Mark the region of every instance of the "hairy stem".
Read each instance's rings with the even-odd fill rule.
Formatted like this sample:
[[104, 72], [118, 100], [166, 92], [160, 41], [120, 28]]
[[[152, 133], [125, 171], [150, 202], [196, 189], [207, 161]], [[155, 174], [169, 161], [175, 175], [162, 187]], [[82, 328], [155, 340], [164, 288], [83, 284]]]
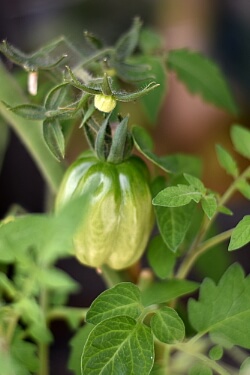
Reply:
[[185, 259], [181, 265], [176, 275], [176, 277], [180, 279], [184, 279], [189, 272], [196, 260], [204, 253], [211, 248], [224, 241], [230, 238], [233, 231], [233, 229], [230, 229], [217, 235], [211, 238], [204, 242], [199, 246], [196, 247], [196, 251], [194, 252], [190, 252]]

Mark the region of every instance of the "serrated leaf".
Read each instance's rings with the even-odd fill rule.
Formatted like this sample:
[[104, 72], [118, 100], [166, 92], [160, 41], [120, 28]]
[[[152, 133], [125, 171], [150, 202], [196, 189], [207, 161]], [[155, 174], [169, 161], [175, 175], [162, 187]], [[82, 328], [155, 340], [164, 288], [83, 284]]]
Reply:
[[238, 113], [238, 109], [228, 85], [223, 76], [218, 66], [213, 62], [198, 52], [193, 52], [186, 49], [170, 50], [167, 61], [168, 68], [176, 72], [178, 77], [187, 87], [190, 92], [200, 94], [203, 98], [205, 100], [217, 106], [226, 110], [230, 113], [235, 115]]
[[158, 228], [164, 241], [171, 251], [176, 252], [183, 241], [191, 223], [193, 212], [194, 212], [195, 204], [191, 203], [190, 204], [182, 207], [174, 207], [176, 208], [155, 206], [155, 210]]
[[185, 280], [179, 280], [170, 280], [152, 283], [149, 287], [142, 292], [142, 302], [144, 306], [149, 306], [153, 304], [165, 303], [181, 296], [189, 294], [195, 291], [199, 287], [198, 283]]
[[250, 184], [245, 180], [241, 180], [237, 181], [237, 182], [236, 186], [238, 190], [246, 199], [250, 199]]
[[137, 322], [130, 317], [124, 316], [120, 316], [114, 318], [108, 319], [100, 323], [92, 330], [84, 347], [82, 358], [82, 374], [87, 375], [115, 375], [119, 374], [128, 375], [149, 375], [152, 368], [154, 360], [154, 354], [153, 337], [150, 329], [143, 324]]
[[150, 322], [151, 327], [154, 334], [160, 341], [169, 344], [174, 344], [183, 340], [185, 336], [185, 327], [183, 322], [176, 311], [169, 307], [163, 307], [156, 312], [151, 319]]
[[206, 189], [202, 181], [198, 178], [187, 173], [184, 173], [184, 176], [188, 183], [197, 189], [199, 192], [204, 193], [206, 192]]
[[154, 272], [158, 277], [163, 279], [171, 275], [172, 272], [175, 264], [176, 258], [173, 253], [166, 245], [163, 240], [161, 236], [155, 236], [150, 242], [148, 248], [147, 256], [149, 264], [153, 270]]
[[203, 210], [209, 219], [212, 219], [217, 210], [217, 201], [214, 195], [212, 194], [210, 194], [203, 197], [202, 197], [201, 201], [201, 205]]
[[142, 311], [143, 307], [141, 304], [141, 294], [139, 288], [132, 283], [128, 282], [123, 282], [125, 283], [120, 283], [113, 287], [105, 291], [98, 296], [91, 305], [86, 316], [87, 322], [93, 324], [97, 324], [106, 319], [117, 316], [121, 315], [125, 315], [135, 319], [137, 319]]
[[68, 369], [73, 371], [75, 375], [81, 375], [81, 358], [83, 349], [82, 349], [85, 344], [90, 333], [93, 328], [93, 324], [85, 324], [84, 326], [79, 329], [70, 341], [70, 347], [71, 347], [69, 359], [68, 364]]
[[192, 201], [199, 202], [202, 196], [203, 195], [192, 186], [184, 185], [180, 184], [176, 186], [171, 186], [166, 188], [157, 194], [154, 198], [152, 202], [154, 206], [155, 205], [165, 207], [178, 207], [183, 206], [188, 204]]
[[43, 136], [46, 143], [49, 149], [59, 162], [60, 161], [64, 159], [65, 151], [65, 147], [64, 136], [59, 121], [55, 119], [48, 119], [43, 122]]
[[216, 145], [216, 148], [217, 156], [220, 166], [225, 169], [227, 173], [235, 178], [239, 175], [238, 167], [236, 162], [235, 160], [230, 153], [221, 146], [220, 145]]
[[195, 330], [201, 334], [211, 333], [212, 339], [218, 343], [222, 342], [241, 346], [245, 348], [250, 348], [250, 300], [249, 296], [250, 284], [250, 277], [244, 277], [244, 272], [239, 264], [232, 264], [221, 278], [217, 286], [211, 279], [205, 279], [200, 288], [199, 300], [190, 299], [188, 306], [189, 319]]
[[230, 131], [232, 141], [235, 148], [241, 155], [249, 159], [250, 159], [250, 131], [247, 129], [241, 126], [241, 125], [236, 124], [231, 127], [231, 133]]
[[250, 242], [250, 215], [246, 215], [237, 225], [234, 229], [232, 233], [231, 238], [228, 249], [230, 251], [238, 249], [243, 246]]

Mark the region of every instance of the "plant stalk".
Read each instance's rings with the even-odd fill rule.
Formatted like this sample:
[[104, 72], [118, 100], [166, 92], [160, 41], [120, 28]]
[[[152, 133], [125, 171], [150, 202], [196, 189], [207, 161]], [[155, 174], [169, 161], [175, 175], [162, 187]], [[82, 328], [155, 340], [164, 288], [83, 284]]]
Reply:
[[[38, 353], [40, 366], [39, 371], [39, 375], [49, 375], [50, 371], [49, 370], [49, 349], [48, 344], [43, 342], [39, 342], [38, 347]], [[43, 312], [44, 318], [46, 318], [47, 311], [48, 307], [48, 292], [44, 287], [41, 291], [40, 296], [40, 306]]]
[[[65, 169], [63, 165], [56, 160], [49, 151], [42, 137], [42, 125], [41, 121], [28, 120], [18, 116], [5, 107], [3, 103], [0, 102], [0, 113], [8, 124], [12, 127], [28, 150], [43, 176], [53, 192], [57, 191]], [[0, 75], [1, 79], [0, 92], [0, 100], [7, 103], [18, 104], [26, 103], [29, 101], [26, 97], [21, 88], [17, 83], [14, 78], [5, 68], [2, 63], [0, 66]], [[13, 103], [13, 98], [15, 99], [16, 103]]]

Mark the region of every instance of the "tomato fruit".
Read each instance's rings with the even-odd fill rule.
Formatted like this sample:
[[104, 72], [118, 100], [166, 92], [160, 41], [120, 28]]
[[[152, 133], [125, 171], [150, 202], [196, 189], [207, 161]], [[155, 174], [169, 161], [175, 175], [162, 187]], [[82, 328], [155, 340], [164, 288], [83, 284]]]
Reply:
[[127, 268], [140, 258], [147, 244], [151, 232], [154, 219], [149, 182], [149, 172], [144, 162], [138, 156], [131, 156], [126, 160], [118, 164], [101, 161], [91, 152], [85, 152], [67, 170], [57, 196], [56, 205], [57, 210], [73, 197], [84, 195], [88, 196], [86, 204], [80, 208], [83, 212], [82, 222], [78, 228], [73, 239], [76, 257], [85, 265], [98, 268], [106, 265], [117, 270]]

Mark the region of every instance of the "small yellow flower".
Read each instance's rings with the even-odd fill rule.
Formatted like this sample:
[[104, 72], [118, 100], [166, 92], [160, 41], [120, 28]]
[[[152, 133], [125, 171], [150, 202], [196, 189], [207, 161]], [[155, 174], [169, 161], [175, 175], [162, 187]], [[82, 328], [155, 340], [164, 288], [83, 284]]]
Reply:
[[116, 105], [116, 101], [114, 97], [110, 95], [98, 94], [94, 96], [94, 107], [100, 111], [107, 113], [111, 112], [115, 107]]

